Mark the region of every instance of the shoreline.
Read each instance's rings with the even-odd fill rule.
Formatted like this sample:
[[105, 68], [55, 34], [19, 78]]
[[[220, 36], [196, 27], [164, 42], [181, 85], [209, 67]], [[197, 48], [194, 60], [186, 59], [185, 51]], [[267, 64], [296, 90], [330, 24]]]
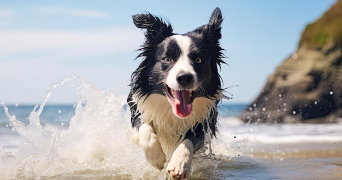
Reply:
[[[242, 179], [246, 180], [253, 179], [315, 179], [342, 179], [342, 142], [338, 143], [315, 143], [293, 144], [284, 144], [272, 145], [268, 144], [260, 145], [254, 145], [250, 146], [250, 149], [244, 149], [245, 152], [239, 157], [233, 157], [228, 159], [222, 158], [221, 162], [218, 166], [218, 170], [219, 179]], [[252, 148], [254, 152], [250, 152]]]

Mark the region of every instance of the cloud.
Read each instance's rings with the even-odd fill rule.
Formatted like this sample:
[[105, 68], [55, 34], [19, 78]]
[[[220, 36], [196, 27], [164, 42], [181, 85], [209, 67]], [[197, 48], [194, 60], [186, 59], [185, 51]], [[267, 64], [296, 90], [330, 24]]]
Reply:
[[9, 23], [6, 21], [0, 21], [0, 26], [7, 26]]
[[11, 15], [11, 10], [9, 9], [0, 9], [0, 17], [7, 17]]
[[135, 29], [123, 28], [114, 28], [110, 29], [106, 29], [91, 31], [0, 31], [0, 57], [8, 57], [14, 55], [29, 53], [44, 54], [45, 52], [67, 56], [77, 56], [100, 55], [109, 54], [131, 50], [138, 47], [143, 40], [143, 35]]
[[110, 17], [110, 14], [104, 12], [92, 10], [78, 9], [74, 9], [58, 8], [54, 8], [47, 7], [43, 8], [39, 8], [35, 10], [39, 13], [48, 14], [64, 14], [72, 16], [83, 17], [94, 18], [105, 19]]

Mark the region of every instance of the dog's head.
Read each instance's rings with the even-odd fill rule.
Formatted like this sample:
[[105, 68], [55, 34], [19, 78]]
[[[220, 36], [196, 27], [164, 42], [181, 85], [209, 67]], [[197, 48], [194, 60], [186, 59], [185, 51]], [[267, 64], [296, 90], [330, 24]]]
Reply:
[[222, 60], [223, 56], [223, 50], [220, 46], [222, 16], [219, 8], [216, 8], [213, 13], [208, 24], [201, 26], [194, 30], [184, 34], [175, 34], [170, 23], [165, 23], [161, 18], [154, 16], [149, 13], [133, 15], [133, 21], [137, 28], [146, 29], [144, 45], [139, 50], [142, 52], [137, 56], [144, 58], [137, 70], [132, 74], [132, 84], [133, 90], [138, 92], [140, 97], [147, 95], [146, 97], [154, 93], [165, 95], [172, 106], [174, 114], [180, 117], [185, 117], [192, 113], [192, 103], [196, 97], [203, 97], [215, 100], [215, 98], [221, 88], [221, 80], [218, 71], [218, 67], [222, 63], [226, 63]]

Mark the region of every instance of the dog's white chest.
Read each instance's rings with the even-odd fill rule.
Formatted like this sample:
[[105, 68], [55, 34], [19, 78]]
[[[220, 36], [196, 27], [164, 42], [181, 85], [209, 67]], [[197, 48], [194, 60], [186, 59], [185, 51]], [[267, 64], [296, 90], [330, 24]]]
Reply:
[[175, 149], [182, 141], [187, 131], [191, 130], [197, 123], [209, 118], [210, 112], [215, 105], [215, 101], [204, 97], [196, 98], [193, 102], [193, 108], [192, 112], [188, 117], [182, 118], [178, 117], [173, 113], [172, 108], [166, 97], [162, 95], [158, 94], [151, 94], [146, 100], [144, 96], [137, 102], [138, 111], [141, 112], [141, 119], [143, 123], [150, 124], [153, 128], [160, 143], [167, 157], [169, 157]]

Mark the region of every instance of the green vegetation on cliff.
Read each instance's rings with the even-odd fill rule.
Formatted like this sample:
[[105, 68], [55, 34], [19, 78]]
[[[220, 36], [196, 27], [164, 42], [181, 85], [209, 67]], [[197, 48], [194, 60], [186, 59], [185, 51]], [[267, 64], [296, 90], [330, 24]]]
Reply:
[[301, 39], [299, 43], [299, 46], [305, 45], [312, 48], [321, 48], [328, 43], [329, 45], [330, 43], [334, 44], [342, 41], [342, 0], [338, 0], [334, 5], [317, 20], [313, 23], [307, 25], [303, 33], [302, 34]]

